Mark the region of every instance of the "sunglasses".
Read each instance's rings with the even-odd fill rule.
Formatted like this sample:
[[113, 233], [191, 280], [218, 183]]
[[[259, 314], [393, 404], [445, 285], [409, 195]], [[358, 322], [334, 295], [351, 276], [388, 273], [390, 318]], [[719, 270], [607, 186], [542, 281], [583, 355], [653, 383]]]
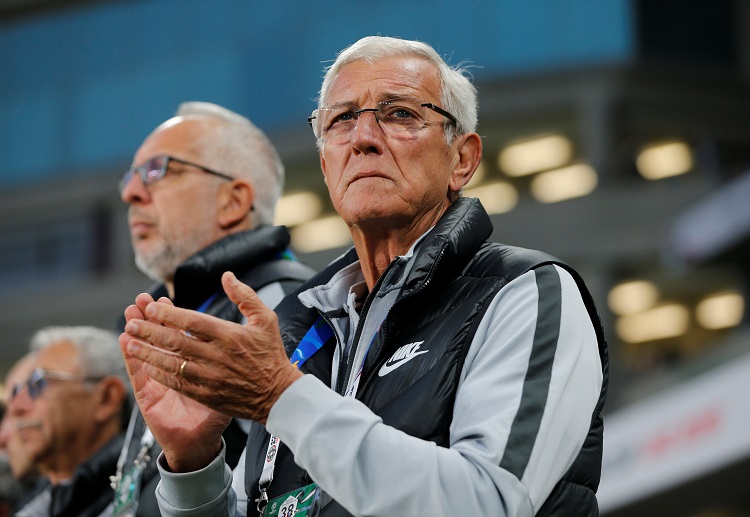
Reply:
[[50, 380], [69, 382], [84, 382], [82, 383], [97, 382], [104, 377], [87, 377], [64, 372], [58, 372], [37, 368], [32, 371], [29, 377], [25, 382], [15, 384], [12, 388], [10, 401], [14, 400], [16, 396], [20, 394], [24, 387], [28, 390], [29, 395], [31, 399], [37, 399], [42, 395], [48, 386]]
[[207, 173], [230, 181], [236, 179], [228, 175], [224, 174], [194, 163], [166, 155], [162, 155], [150, 159], [140, 165], [130, 168], [123, 173], [119, 181], [118, 187], [121, 195], [127, 185], [134, 176], [138, 175], [144, 185], [149, 185], [165, 178], [169, 168], [169, 164], [173, 162], [197, 168]]

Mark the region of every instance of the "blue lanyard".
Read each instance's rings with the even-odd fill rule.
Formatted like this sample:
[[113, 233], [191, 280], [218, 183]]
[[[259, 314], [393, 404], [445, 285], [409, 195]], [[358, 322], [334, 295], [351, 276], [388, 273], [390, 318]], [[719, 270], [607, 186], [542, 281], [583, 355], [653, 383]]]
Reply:
[[[333, 330], [329, 324], [324, 321], [320, 316], [310, 328], [300, 342], [290, 358], [290, 362], [299, 369], [302, 365], [324, 345], [333, 335]], [[351, 397], [355, 393], [359, 383], [359, 377], [361, 376], [366, 358], [380, 328], [378, 328], [375, 332], [366, 352], [364, 358], [356, 375], [356, 380], [347, 394]]]
[[219, 293], [215, 293], [211, 296], [199, 306], [196, 310], [198, 312], [205, 313], [209, 307], [217, 297]]
[[318, 317], [311, 328], [307, 332], [300, 342], [290, 358], [290, 362], [299, 368], [333, 336], [333, 330], [329, 325], [322, 317]]
[[[299, 368], [333, 336], [333, 329], [319, 316], [311, 328], [307, 332], [300, 342], [290, 358], [290, 362]], [[205, 301], [195, 311], [205, 313], [208, 308], [220, 293], [215, 293]]]

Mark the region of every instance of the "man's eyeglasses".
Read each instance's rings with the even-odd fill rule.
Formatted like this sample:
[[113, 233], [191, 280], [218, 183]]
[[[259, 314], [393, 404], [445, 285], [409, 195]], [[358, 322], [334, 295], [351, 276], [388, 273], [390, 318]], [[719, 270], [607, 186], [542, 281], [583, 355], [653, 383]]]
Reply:
[[169, 169], [170, 162], [174, 162], [186, 165], [200, 169], [207, 173], [217, 176], [230, 181], [236, 179], [228, 175], [212, 170], [201, 165], [166, 155], [162, 155], [149, 159], [144, 163], [126, 170], [120, 178], [118, 186], [121, 194], [134, 175], [139, 175], [141, 180], [144, 185], [149, 185], [164, 179]]
[[457, 119], [450, 113], [436, 105], [415, 97], [404, 97], [378, 103], [376, 108], [361, 109], [357, 106], [350, 104], [339, 104], [314, 110], [308, 120], [315, 137], [334, 144], [348, 142], [352, 132], [356, 127], [361, 114], [369, 112], [373, 114], [386, 136], [399, 139], [412, 139], [417, 131], [422, 129], [431, 122], [427, 120], [428, 110], [434, 111], [450, 120], [452, 124], [457, 124]]
[[11, 396], [12, 401], [16, 396], [20, 394], [24, 387], [28, 390], [29, 396], [33, 399], [39, 398], [47, 388], [50, 380], [70, 382], [81, 382], [85, 383], [101, 381], [103, 377], [87, 377], [65, 372], [59, 372], [37, 368], [32, 371], [28, 379], [23, 383], [17, 383], [12, 387]]

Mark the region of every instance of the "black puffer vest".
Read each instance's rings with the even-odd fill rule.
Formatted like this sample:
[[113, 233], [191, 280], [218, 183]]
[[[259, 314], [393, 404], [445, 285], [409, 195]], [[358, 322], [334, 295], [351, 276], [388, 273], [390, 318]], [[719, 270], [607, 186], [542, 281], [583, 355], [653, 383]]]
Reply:
[[[586, 441], [573, 465], [555, 488], [538, 515], [572, 516], [576, 517], [598, 515], [595, 493], [598, 486], [602, 447], [602, 429], [601, 410], [604, 402], [608, 373], [606, 345], [592, 300], [578, 274], [554, 257], [540, 252], [485, 242], [492, 231], [492, 224], [479, 201], [465, 198], [455, 202], [421, 244], [414, 259], [414, 265], [398, 298], [372, 344], [362, 374], [357, 397], [389, 425], [421, 439], [435, 442], [439, 446], [448, 447], [454, 400], [465, 356], [479, 323], [493, 298], [511, 280], [532, 269], [548, 264], [556, 264], [569, 270], [579, 286], [597, 333], [605, 380]], [[302, 306], [294, 297], [287, 297], [277, 308], [283, 337], [289, 355], [319, 314]], [[248, 515], [257, 515], [254, 501], [259, 495], [258, 482], [269, 436], [261, 425], [254, 423], [248, 438], [245, 488], [249, 497]], [[277, 455], [274, 478], [267, 495], [272, 498], [312, 482], [307, 473], [295, 464], [291, 452], [282, 443]], [[429, 343], [430, 354], [421, 355], [420, 361], [411, 361], [383, 378], [376, 373], [401, 346], [418, 341]], [[330, 386], [332, 357], [336, 344], [333, 338], [302, 366], [302, 371], [314, 375]], [[338, 271], [357, 259], [353, 249], [308, 282], [301, 289], [324, 284]], [[321, 517], [349, 516], [348, 512], [333, 500], [321, 510]], [[347, 380], [339, 375], [338, 392]]]

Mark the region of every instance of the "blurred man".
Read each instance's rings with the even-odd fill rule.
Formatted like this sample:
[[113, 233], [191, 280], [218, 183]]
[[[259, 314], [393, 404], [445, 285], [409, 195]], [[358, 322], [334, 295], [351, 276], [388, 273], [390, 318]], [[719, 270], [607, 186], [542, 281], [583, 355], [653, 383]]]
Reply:
[[[0, 425], [0, 447], [6, 457], [9, 470], [18, 483], [15, 489], [19, 491], [18, 496], [14, 503], [14, 508], [20, 508], [32, 497], [47, 484], [46, 478], [41, 475], [39, 465], [35, 463], [21, 440], [15, 417], [6, 411]], [[22, 385], [29, 377], [34, 368], [34, 353], [29, 353], [17, 361], [8, 373], [5, 380], [5, 395], [4, 404], [6, 408], [10, 405], [12, 398], [20, 389]]]
[[[313, 271], [295, 260], [288, 248], [290, 237], [285, 227], [272, 226], [275, 206], [283, 188], [284, 171], [276, 150], [266, 136], [246, 118], [214, 104], [192, 102], [181, 105], [176, 115], [155, 129], [136, 152], [132, 166], [120, 181], [121, 197], [129, 206], [128, 218], [137, 266], [158, 283], [150, 292], [154, 297], [168, 296], [176, 306], [197, 310], [229, 321], [240, 322], [244, 317], [221, 289], [221, 274], [229, 269], [254, 289], [267, 306], [273, 307], [287, 294], [312, 275]], [[131, 422], [125, 464], [118, 471], [114, 514], [149, 516], [158, 514], [154, 490], [158, 481], [155, 459], [160, 450], [136, 409]], [[233, 420], [223, 432], [227, 448], [227, 463], [234, 466], [238, 463], [245, 444], [249, 423]]]
[[33, 369], [21, 383], [15, 385], [8, 409], [15, 421], [22, 442], [33, 462], [37, 463], [51, 484], [19, 510], [18, 515], [81, 516], [99, 516], [113, 498], [109, 479], [115, 472], [118, 455], [123, 443], [123, 426], [130, 412], [129, 385], [115, 333], [91, 327], [48, 327], [37, 332], [32, 338], [30, 346], [33, 353]]
[[254, 419], [246, 451], [245, 492], [259, 503], [247, 505], [249, 515], [312, 515], [319, 505], [321, 516], [532, 516], [594, 516], [602, 450], [602, 411], [607, 383], [606, 346], [590, 296], [576, 271], [548, 254], [485, 241], [492, 233], [490, 218], [477, 200], [461, 198], [461, 192], [480, 163], [482, 146], [476, 131], [476, 90], [460, 70], [453, 69], [426, 43], [368, 36], [340, 53], [324, 78], [317, 109], [309, 119], [318, 142], [321, 166], [333, 205], [349, 228], [355, 246], [272, 311], [229, 272], [223, 276], [223, 287], [249, 321], [243, 326], [218, 320], [140, 295], [126, 311], [127, 327], [120, 339], [142, 411], [164, 451], [158, 461], [163, 479], [156, 492], [163, 515], [234, 515], [235, 498], [219, 432], [230, 415]]
[[[6, 451], [11, 471], [16, 478], [22, 481], [39, 477], [39, 466], [33, 461], [31, 456], [21, 440], [17, 423], [17, 418], [7, 411], [0, 425], [0, 448]], [[35, 354], [29, 353], [17, 361], [8, 373], [5, 380], [6, 389], [4, 402], [7, 408], [24, 383], [30, 376], [34, 368]]]

